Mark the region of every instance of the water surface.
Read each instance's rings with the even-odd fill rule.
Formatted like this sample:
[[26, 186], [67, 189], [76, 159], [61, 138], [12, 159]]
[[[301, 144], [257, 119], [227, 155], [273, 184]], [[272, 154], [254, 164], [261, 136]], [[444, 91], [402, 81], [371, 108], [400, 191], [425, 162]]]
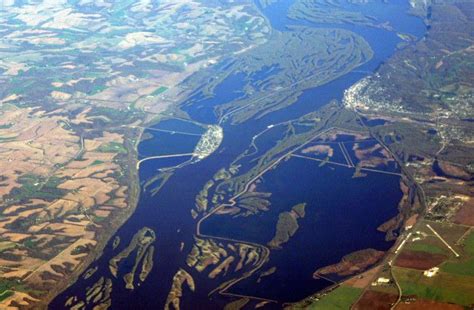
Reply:
[[[264, 243], [272, 236], [279, 211], [289, 209], [294, 203], [307, 202], [307, 215], [302, 221], [298, 232], [285, 247], [286, 251], [273, 251], [269, 262], [264, 268], [276, 266], [278, 271], [272, 278], [264, 279], [257, 285], [255, 278], [249, 278], [230, 289], [235, 292], [256, 294], [281, 300], [296, 300], [330, 284], [326, 282], [313, 280], [311, 276], [316, 267], [336, 262], [344, 255], [354, 250], [367, 247], [386, 249], [391, 246], [373, 227], [396, 214], [400, 194], [398, 178], [371, 173], [366, 178], [352, 179], [353, 170], [343, 169], [332, 170], [329, 166], [318, 168], [315, 162], [293, 159], [267, 175], [262, 186], [273, 192], [272, 201], [274, 208], [263, 228], [257, 231], [249, 226], [261, 225], [258, 216], [248, 222], [239, 221], [232, 224], [249, 228], [238, 231], [234, 229], [227, 231], [220, 222], [209, 223], [211, 233], [228, 234]], [[190, 214], [196, 195], [217, 170], [227, 166], [247, 148], [253, 136], [271, 124], [296, 118], [320, 108], [333, 99], [341, 99], [345, 90], [361, 78], [373, 72], [394, 53], [401, 40], [396, 33], [370, 27], [347, 25], [320, 25], [290, 20], [286, 16], [289, 1], [282, 1], [262, 11], [277, 30], [285, 31], [287, 26], [296, 24], [314, 27], [338, 27], [351, 30], [364, 37], [374, 50], [374, 58], [353, 71], [327, 84], [304, 91], [292, 106], [265, 116], [258, 120], [251, 120], [239, 125], [223, 124], [225, 135], [219, 150], [201, 162], [178, 169], [157, 195], [153, 196], [148, 191], [142, 191], [136, 212], [116, 233], [122, 240], [118, 249], [112, 250], [111, 241], [106, 247], [104, 253], [92, 266], [98, 266], [99, 270], [88, 280], [80, 279], [52, 302], [51, 307], [57, 309], [63, 308], [66, 299], [74, 295], [83, 298], [87, 287], [92, 286], [101, 276], [110, 277], [108, 261], [127, 245], [135, 233], [144, 226], [154, 229], [157, 236], [154, 267], [147, 280], [133, 291], [125, 290], [122, 278], [114, 280], [112, 295], [112, 309], [162, 309], [171, 285], [173, 276], [180, 267], [185, 266], [185, 259], [191, 248], [195, 231], [195, 223]], [[185, 109], [194, 120], [206, 123], [215, 123], [214, 107], [243, 97], [243, 77], [237, 73], [227, 79], [215, 89], [215, 94], [211, 99], [198, 94], [193, 99], [193, 104]], [[389, 20], [398, 31], [421, 37], [426, 29], [420, 20], [407, 14], [408, 5], [407, 1], [397, 0], [384, 5], [378, 3], [362, 8], [382, 20]], [[140, 144], [139, 151], [142, 156], [161, 155], [167, 153], [179, 153], [191, 149], [196, 140], [194, 136], [181, 136], [148, 129], [147, 134], [151, 137]], [[186, 292], [181, 304], [183, 309], [208, 309], [221, 308], [222, 298], [214, 296], [211, 301], [206, 294], [218, 284], [193, 271], [198, 286], [194, 294]], [[143, 184], [156, 170], [178, 161], [174, 159], [165, 163], [160, 160], [146, 162], [146, 169], [140, 169], [140, 179]], [[156, 129], [175, 130], [196, 133], [201, 129], [184, 124], [162, 123], [157, 125]], [[256, 80], [268, 74], [269, 68], [249, 78]], [[182, 241], [185, 249], [180, 251]]]

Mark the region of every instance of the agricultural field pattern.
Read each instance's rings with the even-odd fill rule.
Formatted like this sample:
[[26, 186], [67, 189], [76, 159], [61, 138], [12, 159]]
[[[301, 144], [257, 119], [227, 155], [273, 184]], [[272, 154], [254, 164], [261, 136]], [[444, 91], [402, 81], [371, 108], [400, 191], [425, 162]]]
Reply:
[[474, 1], [468, 0], [5, 0], [0, 1], [0, 309], [329, 309], [463, 310], [474, 306]]

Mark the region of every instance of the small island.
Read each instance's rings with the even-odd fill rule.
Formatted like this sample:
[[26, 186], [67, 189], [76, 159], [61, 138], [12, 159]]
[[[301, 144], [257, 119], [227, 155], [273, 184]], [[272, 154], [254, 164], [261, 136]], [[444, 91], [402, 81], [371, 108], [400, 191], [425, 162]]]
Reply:
[[268, 246], [275, 249], [281, 248], [281, 245], [289, 241], [290, 237], [291, 237], [295, 234], [299, 227], [298, 223], [298, 219], [305, 217], [305, 211], [306, 203], [301, 203], [294, 206], [290, 212], [284, 212], [280, 213], [278, 221], [275, 235], [272, 240], [268, 244]]

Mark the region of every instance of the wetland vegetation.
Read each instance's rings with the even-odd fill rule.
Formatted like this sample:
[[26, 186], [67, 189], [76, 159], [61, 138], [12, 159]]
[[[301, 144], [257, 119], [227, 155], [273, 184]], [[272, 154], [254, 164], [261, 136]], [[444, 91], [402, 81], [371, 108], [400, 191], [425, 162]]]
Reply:
[[[456, 30], [470, 29], [472, 4], [442, 0], [428, 4], [424, 1], [295, 0], [171, 1], [146, 4], [132, 1], [104, 4], [70, 1], [53, 7], [46, 1], [31, 12], [23, 3], [0, 12], [8, 27], [2, 33], [0, 84], [0, 155], [2, 162], [0, 232], [0, 305], [42, 305], [49, 302], [63, 287], [76, 282], [51, 302], [51, 308], [102, 309], [117, 307], [188, 308], [197, 302], [204, 307], [283, 307], [300, 300], [304, 306], [339, 307], [402, 304], [413, 295], [439, 303], [453, 302], [467, 306], [472, 302], [466, 293], [472, 290], [472, 236], [465, 227], [472, 224], [470, 135], [472, 58], [471, 35]], [[421, 269], [440, 265], [434, 285]]]

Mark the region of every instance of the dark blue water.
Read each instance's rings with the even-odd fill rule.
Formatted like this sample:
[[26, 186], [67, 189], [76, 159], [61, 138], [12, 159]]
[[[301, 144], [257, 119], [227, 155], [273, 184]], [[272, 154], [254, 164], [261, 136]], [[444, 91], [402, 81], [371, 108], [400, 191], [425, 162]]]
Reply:
[[166, 158], [155, 159], [147, 161], [141, 163], [140, 168], [142, 170], [141, 175], [141, 183], [143, 184], [147, 181], [154, 177], [158, 172], [164, 169], [170, 169], [186, 162], [190, 160], [192, 156], [182, 156], [178, 157]]
[[[421, 19], [407, 14], [408, 2], [401, 0], [395, 0], [388, 3], [381, 1], [375, 1], [365, 5], [350, 5], [348, 9], [359, 9], [380, 17], [380, 22], [389, 22], [397, 31], [388, 31], [384, 29], [351, 24], [323, 24], [311, 23], [306, 21], [289, 19], [285, 14], [293, 1], [282, 1], [262, 10], [269, 19], [273, 27], [280, 31], [286, 31], [288, 26], [295, 25], [323, 28], [338, 28], [352, 31], [363, 37], [370, 45], [374, 52], [374, 57], [368, 62], [360, 66], [352, 72], [342, 77], [324, 85], [306, 90], [299, 98], [298, 103], [303, 103], [313, 99], [317, 100], [320, 105], [328, 102], [332, 99], [342, 99], [343, 91], [363, 77], [373, 72], [394, 53], [398, 44], [403, 41], [398, 37], [397, 32], [407, 33], [421, 39], [427, 29]], [[203, 122], [216, 121], [217, 117], [214, 111], [216, 106], [246, 97], [242, 89], [247, 82], [264, 80], [269, 74], [279, 72], [273, 68], [264, 68], [247, 77], [240, 72], [231, 75], [215, 88], [213, 97], [205, 96], [201, 93], [194, 95], [185, 106], [185, 110], [194, 119]], [[276, 121], [292, 119], [300, 116], [303, 111], [297, 106], [297, 111], [293, 113], [286, 108], [283, 113], [289, 116], [281, 119], [272, 114], [272, 119]], [[303, 112], [308, 113], [315, 107], [306, 105], [309, 109]]]
[[[381, 238], [375, 241], [374, 246], [380, 246], [379, 242], [384, 240], [384, 233], [376, 233], [377, 227], [395, 215], [397, 211], [393, 206], [397, 204], [401, 197], [401, 190], [393, 190], [386, 195], [386, 186], [397, 189], [399, 185], [399, 177], [377, 173], [368, 173], [367, 177], [353, 179], [354, 169], [344, 167], [327, 165], [320, 167], [318, 162], [294, 157], [290, 160], [280, 164], [277, 169], [272, 170], [263, 176], [263, 182], [256, 187], [258, 192], [272, 192], [270, 210], [260, 212], [257, 216], [239, 217], [228, 215], [214, 215], [201, 224], [202, 233], [208, 235], [215, 235], [258, 243], [265, 244], [271, 240], [274, 235], [278, 216], [281, 212], [290, 210], [292, 206], [302, 202], [308, 202], [307, 211], [316, 210], [320, 215], [317, 221], [307, 225], [313, 226], [313, 231], [327, 241], [329, 224], [338, 228], [337, 221], [344, 221], [338, 216], [331, 218], [339, 214], [347, 214], [347, 230], [354, 229], [356, 233], [360, 227], [364, 227]], [[370, 209], [374, 211], [370, 217], [365, 216]], [[261, 227], [269, 227], [263, 231]], [[355, 233], [352, 237], [359, 238]], [[315, 214], [310, 212], [309, 217]], [[362, 240], [368, 242], [375, 240]]]
[[324, 153], [318, 154], [311, 152], [303, 153], [303, 149], [309, 148], [315, 145], [322, 145], [330, 147], [333, 149], [333, 156], [329, 158], [329, 161], [342, 164], [347, 165], [347, 162], [344, 156], [338, 143], [328, 143], [314, 142], [316, 143], [311, 143], [309, 144], [304, 148], [295, 154], [304, 156], [321, 160], [325, 160], [328, 156], [328, 154]]
[[[426, 27], [421, 19], [407, 14], [408, 6], [408, 1], [402, 0], [392, 0], [388, 1], [380, 0], [375, 0], [363, 5], [352, 4], [348, 3], [344, 4], [344, 10], [351, 11], [360, 12], [366, 16], [375, 17], [376, 24], [381, 24], [387, 22], [398, 32], [412, 35], [418, 38], [422, 37], [426, 31]], [[287, 17], [287, 13], [294, 1], [281, 1], [270, 6], [265, 9], [260, 8], [271, 22], [273, 28], [282, 31], [286, 30], [288, 25], [297, 25], [340, 28], [349, 29], [355, 29], [354, 27], [368, 28], [368, 27], [344, 23], [332, 24], [322, 24], [314, 23], [304, 20], [295, 20]]]
[[[341, 99], [343, 91], [362, 77], [372, 72], [393, 54], [400, 40], [394, 33], [379, 29], [350, 25], [336, 25], [356, 32], [368, 41], [375, 53], [373, 59], [352, 72], [322, 86], [306, 90], [300, 94], [296, 103], [287, 108], [239, 125], [223, 124], [225, 135], [224, 140], [219, 150], [203, 161], [177, 170], [174, 175], [163, 187], [158, 195], [152, 197], [149, 192], [142, 192], [138, 206], [134, 214], [116, 233], [122, 240], [118, 249], [112, 251], [112, 243], [107, 244], [103, 254], [91, 267], [98, 266], [99, 270], [88, 280], [80, 279], [51, 303], [51, 308], [61, 309], [69, 296], [77, 295], [83, 299], [86, 288], [91, 286], [102, 276], [110, 277], [107, 262], [129, 243], [133, 235], [144, 226], [154, 229], [157, 235], [154, 267], [147, 280], [133, 291], [125, 290], [121, 277], [114, 281], [112, 295], [112, 309], [162, 309], [171, 285], [171, 279], [179, 268], [186, 266], [185, 260], [192, 247], [195, 230], [195, 223], [190, 214], [196, 195], [207, 181], [222, 167], [226, 167], [247, 148], [253, 136], [270, 124], [299, 117], [321, 107], [333, 99]], [[350, 179], [349, 170], [340, 170], [336, 173], [328, 167], [317, 168], [317, 163], [292, 160], [266, 178], [265, 186], [274, 191], [273, 200], [281, 199], [279, 210], [296, 202], [308, 202], [307, 213], [298, 232], [286, 246], [294, 251], [272, 252], [270, 263], [265, 267], [278, 266], [278, 271], [270, 282], [270, 277], [257, 285], [252, 277], [235, 286], [231, 290], [243, 292], [251, 291], [262, 295], [283, 294], [280, 300], [293, 300], [330, 284], [309, 279], [315, 267], [330, 262], [335, 262], [353, 249], [357, 249], [372, 245], [380, 249], [389, 247], [390, 243], [383, 243], [381, 235], [374, 231], [373, 226], [395, 213], [399, 191], [396, 177], [379, 182], [379, 176], [371, 174], [366, 178], [345, 182], [338, 182], [338, 178]], [[216, 119], [214, 107], [241, 97], [244, 84], [237, 73], [215, 89], [213, 97], [196, 97], [193, 105], [185, 108], [193, 120], [212, 124]], [[384, 19], [390, 19], [397, 30], [420, 37], [426, 29], [421, 21], [407, 14], [408, 2], [398, 0], [390, 2], [390, 6], [371, 6], [371, 15]], [[223, 297], [215, 297], [210, 301], [206, 294], [219, 283], [208, 280], [205, 276], [191, 271], [197, 283], [197, 291], [193, 294], [187, 291], [182, 301], [182, 309], [207, 309], [222, 308]], [[151, 155], [162, 154], [163, 149], [174, 153], [188, 149], [193, 144], [185, 138], [169, 139], [160, 132], [148, 131], [153, 138], [145, 141], [139, 146], [140, 153]], [[316, 26], [308, 23], [291, 21], [286, 18], [287, 0], [263, 11], [276, 29], [285, 30], [288, 24], [301, 24]], [[140, 181], [145, 183], [155, 171], [173, 163], [158, 160], [145, 163], [147, 168], [140, 171]], [[301, 256], [305, 249], [305, 245], [315, 247], [314, 256]], [[388, 195], [388, 203], [381, 204], [383, 198], [377, 186], [384, 183], [384, 195]], [[172, 125], [160, 123], [156, 128], [179, 130]], [[288, 289], [288, 285], [296, 285], [299, 293], [293, 296]], [[311, 172], [300, 176], [294, 170], [304, 169]], [[328, 178], [333, 182], [319, 182], [317, 176]], [[274, 229], [274, 222], [270, 227], [265, 227], [265, 233]], [[302, 266], [293, 275], [292, 270], [298, 265]], [[270, 71], [266, 70], [258, 73], [263, 77]], [[300, 185], [288, 188], [288, 182]], [[185, 243], [184, 250], [180, 251], [181, 242]], [[364, 218], [361, 213], [371, 214]], [[332, 251], [324, 250], [329, 245]], [[289, 196], [285, 190], [292, 191]], [[181, 129], [190, 130], [182, 125]]]
[[[274, 28], [280, 31], [286, 31], [288, 26], [295, 25], [323, 28], [340, 28], [352, 31], [361, 36], [368, 42], [374, 53], [371, 60], [345, 75], [321, 86], [308, 89], [301, 93], [296, 103], [278, 113], [272, 113], [269, 117], [264, 117], [265, 121], [259, 120], [259, 124], [271, 124], [296, 118], [312, 111], [334, 99], [341, 100], [345, 90], [362, 78], [372, 73], [396, 51], [398, 44], [402, 42], [397, 32], [409, 34], [421, 39], [426, 31], [426, 26], [421, 19], [407, 13], [409, 6], [408, 1], [402, 0], [395, 0], [388, 3], [380, 0], [364, 5], [350, 5], [352, 10], [361, 9], [371, 12], [370, 16], [380, 16], [380, 22], [390, 22], [396, 31], [388, 31], [384, 29], [350, 24], [316, 24], [305, 21], [289, 19], [286, 14], [293, 1], [281, 1], [262, 10], [269, 20]], [[227, 84], [220, 94], [235, 93], [237, 88], [245, 86], [245, 80], [235, 80], [234, 88]], [[202, 107], [198, 113], [193, 105], [185, 110], [194, 118], [199, 119], [202, 115]], [[268, 73], [267, 69], [253, 74], [253, 79], [264, 79]], [[213, 110], [222, 100], [217, 100], [209, 106], [209, 110]], [[216, 93], [215, 98], [220, 95]]]
[[201, 134], [205, 132], [205, 127], [204, 129], [202, 125], [199, 125], [196, 123], [191, 122], [187, 120], [175, 119], [165, 119], [152, 127], [156, 129], [165, 130], [183, 132], [194, 134]]
[[166, 155], [173, 154], [188, 153], [192, 153], [193, 149], [198, 142], [201, 136], [187, 135], [175, 133], [160, 132], [156, 137], [157, 138], [144, 140], [138, 147], [139, 158], [145, 158], [143, 157]]
[[183, 109], [188, 112], [192, 110], [193, 112], [192, 119], [204, 123], [217, 123], [217, 116], [214, 111], [214, 108], [220, 105], [228, 103], [240, 98], [244, 97], [243, 87], [245, 86], [245, 74], [241, 72], [232, 74], [224, 79], [222, 82], [215, 87], [213, 96], [207, 96], [200, 92], [191, 97], [188, 101], [183, 104], [187, 108]]
[[[293, 205], [303, 202], [307, 203], [305, 217], [299, 220], [299, 228], [295, 235], [279, 250], [272, 251], [267, 267], [277, 267], [277, 271], [272, 275], [265, 278], [256, 286], [258, 275], [243, 281], [230, 290], [234, 293], [257, 296], [286, 302], [299, 300], [320, 289], [330, 285], [329, 281], [312, 279], [312, 275], [318, 268], [339, 262], [340, 258], [351, 252], [368, 248], [387, 250], [393, 243], [385, 241], [385, 234], [377, 231], [377, 227], [397, 214], [397, 209], [393, 207], [401, 200], [402, 193], [399, 189], [399, 177], [385, 175], [377, 173], [369, 173], [365, 178], [352, 178], [353, 169], [341, 167], [334, 168], [329, 166], [319, 167], [317, 162], [296, 158], [292, 158], [264, 176], [260, 191], [269, 191], [273, 193], [271, 211], [261, 217], [270, 223], [261, 222], [260, 217], [238, 220], [234, 223], [223, 221], [221, 235], [236, 234], [241, 240], [253, 240], [265, 244], [273, 237], [279, 213], [290, 209]], [[253, 228], [262, 226], [274, 228], [264, 231]], [[210, 227], [203, 232], [210, 233], [214, 228]], [[217, 222], [209, 225], [219, 226]]]

